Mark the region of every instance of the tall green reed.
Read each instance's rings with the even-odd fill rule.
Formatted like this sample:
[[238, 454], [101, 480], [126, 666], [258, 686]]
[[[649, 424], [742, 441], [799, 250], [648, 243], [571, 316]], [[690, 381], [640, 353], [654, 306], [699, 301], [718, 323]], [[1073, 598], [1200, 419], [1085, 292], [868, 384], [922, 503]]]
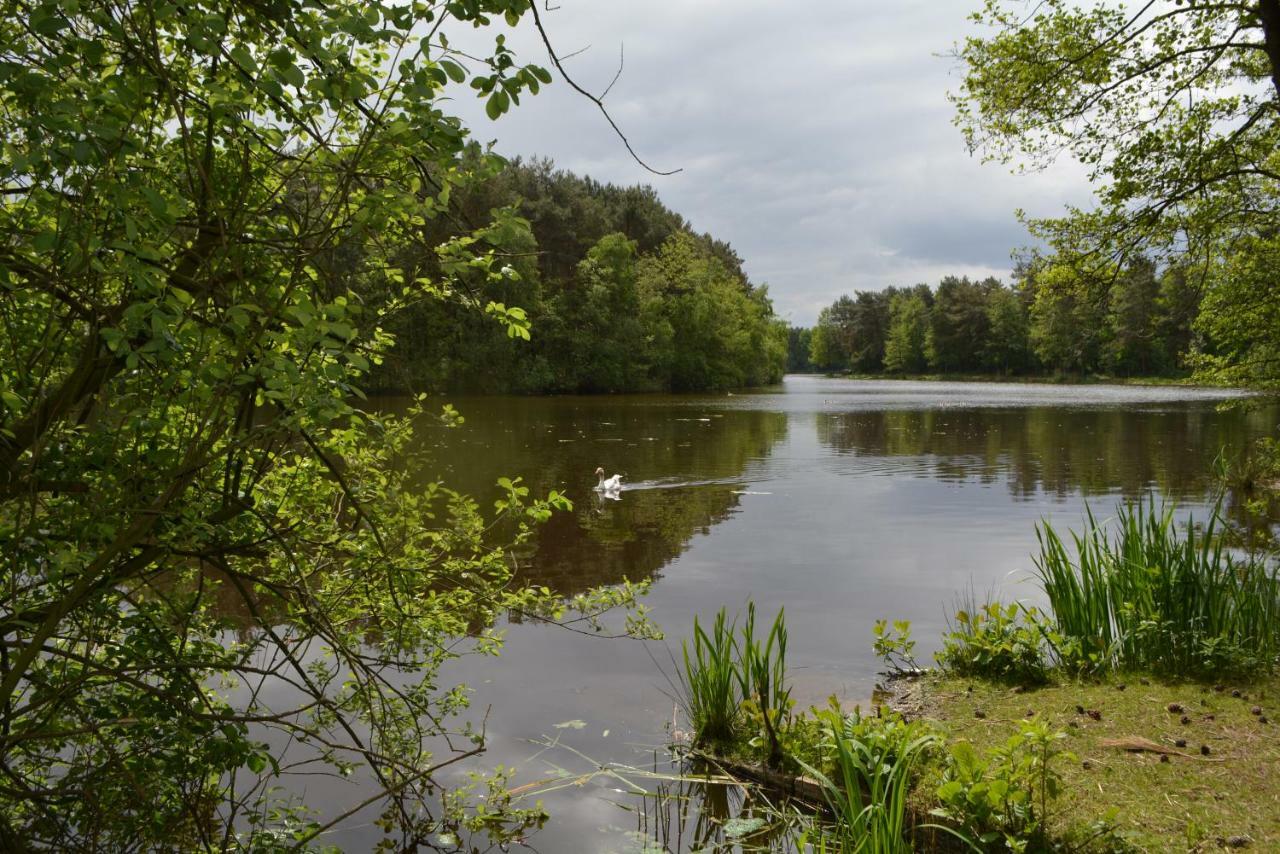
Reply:
[[705, 630], [695, 614], [692, 658], [687, 640], [682, 645], [684, 665], [683, 683], [686, 708], [698, 743], [728, 743], [732, 738], [740, 712], [739, 671], [736, 660], [735, 624], [727, 623], [726, 610], [722, 607], [715, 617], [710, 633]]
[[783, 757], [777, 730], [786, 722], [791, 709], [790, 688], [786, 686], [785, 662], [787, 639], [784, 609], [780, 609], [763, 642], [755, 638], [755, 602], [748, 602], [747, 617], [742, 630], [737, 671], [741, 698], [754, 703], [761, 714], [763, 727], [768, 744], [770, 764], [779, 764]]
[[1178, 527], [1172, 506], [1159, 506], [1153, 498], [1119, 507], [1114, 526], [1105, 526], [1088, 510], [1084, 533], [1071, 533], [1074, 555], [1048, 521], [1036, 527], [1041, 549], [1035, 565], [1052, 610], [1055, 624], [1048, 638], [1063, 664], [1083, 669], [1135, 668], [1181, 673], [1205, 673], [1222, 670], [1247, 672], [1273, 668], [1280, 648], [1280, 583], [1275, 570], [1262, 557], [1233, 555], [1224, 548], [1216, 509], [1202, 531], [1189, 522], [1185, 529]]
[[769, 745], [770, 760], [776, 762], [782, 758], [776, 730], [786, 723], [791, 709], [790, 689], [786, 684], [786, 658], [787, 636], [784, 610], [780, 609], [769, 630], [761, 639], [756, 636], [755, 604], [749, 601], [746, 618], [739, 634], [736, 618], [730, 623], [723, 607], [717, 614], [709, 633], [695, 616], [692, 656], [687, 640], [683, 646], [684, 670], [682, 680], [687, 709], [698, 743], [726, 743], [732, 740], [746, 703], [759, 712]]
[[898, 854], [912, 850], [907, 835], [907, 808], [914, 766], [939, 740], [894, 717], [883, 719], [864, 719], [858, 714], [847, 716], [836, 713], [825, 713], [824, 718], [826, 733], [825, 745], [832, 758], [833, 774], [829, 776], [816, 767], [801, 762], [806, 771], [821, 783], [827, 802], [836, 819], [833, 832], [822, 840], [822, 850], [827, 850], [827, 843], [843, 854]]

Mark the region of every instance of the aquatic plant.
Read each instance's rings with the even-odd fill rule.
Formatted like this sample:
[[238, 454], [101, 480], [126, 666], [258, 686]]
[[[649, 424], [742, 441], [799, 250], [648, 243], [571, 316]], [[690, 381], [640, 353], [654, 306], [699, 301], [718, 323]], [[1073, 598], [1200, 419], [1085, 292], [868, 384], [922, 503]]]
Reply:
[[695, 615], [692, 651], [687, 640], [682, 646], [684, 669], [681, 675], [686, 711], [694, 728], [695, 742], [701, 744], [727, 744], [733, 740], [745, 713], [760, 726], [760, 737], [750, 739], [751, 746], [766, 745], [770, 765], [781, 763], [782, 753], [778, 731], [788, 722], [792, 703], [786, 681], [786, 657], [787, 635], [784, 610], [780, 609], [764, 638], [756, 638], [755, 604], [749, 601], [746, 616], [739, 635], [737, 618], [730, 622], [723, 607], [717, 614], [709, 633]]
[[785, 662], [787, 639], [784, 609], [780, 609], [763, 643], [755, 638], [755, 602], [748, 602], [747, 617], [743, 626], [736, 670], [742, 699], [753, 704], [760, 714], [763, 734], [767, 742], [769, 764], [778, 765], [783, 758], [777, 730], [786, 723], [791, 709], [790, 688], [786, 686]]
[[829, 756], [830, 776], [814, 765], [800, 762], [805, 771], [821, 783], [828, 805], [835, 817], [834, 827], [814, 846], [819, 850], [838, 850], [847, 854], [893, 854], [912, 850], [907, 835], [907, 808], [914, 766], [938, 741], [937, 737], [893, 714], [880, 718], [865, 718], [856, 711], [849, 716], [832, 709], [817, 714], [824, 727], [823, 750]]
[[1159, 506], [1154, 499], [1119, 507], [1114, 532], [1088, 512], [1085, 533], [1073, 534], [1074, 557], [1048, 521], [1037, 528], [1041, 549], [1035, 564], [1054, 616], [1054, 626], [1045, 634], [1062, 664], [1081, 670], [1135, 668], [1178, 673], [1249, 672], [1273, 668], [1280, 646], [1280, 587], [1275, 570], [1262, 557], [1229, 554], [1218, 534], [1220, 519], [1216, 509], [1202, 531], [1190, 523], [1183, 529], [1176, 524], [1173, 507]]
[[721, 607], [709, 632], [703, 627], [695, 614], [693, 636], [693, 655], [691, 659], [688, 640], [682, 644], [684, 665], [683, 682], [686, 711], [694, 729], [696, 744], [725, 743], [731, 740], [740, 712], [740, 679], [736, 653], [735, 624], [728, 623], [725, 609]]

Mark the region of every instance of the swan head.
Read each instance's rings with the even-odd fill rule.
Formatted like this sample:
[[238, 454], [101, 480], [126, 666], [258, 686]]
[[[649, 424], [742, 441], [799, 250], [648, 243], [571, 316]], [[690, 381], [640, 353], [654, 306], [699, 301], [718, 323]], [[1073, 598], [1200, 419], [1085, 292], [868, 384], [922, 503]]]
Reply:
[[602, 467], [598, 467], [595, 471], [595, 475], [599, 477], [603, 477], [605, 472], [605, 471]]

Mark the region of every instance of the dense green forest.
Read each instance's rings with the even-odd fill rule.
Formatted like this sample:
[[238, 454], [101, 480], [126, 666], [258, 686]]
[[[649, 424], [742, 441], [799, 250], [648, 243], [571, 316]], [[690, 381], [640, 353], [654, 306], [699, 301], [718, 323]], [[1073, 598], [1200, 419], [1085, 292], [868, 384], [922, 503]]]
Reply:
[[1215, 352], [1212, 325], [1200, 321], [1203, 285], [1182, 266], [1159, 267], [1143, 256], [1102, 276], [1087, 277], [1066, 265], [1032, 255], [1018, 263], [1011, 287], [992, 277], [977, 282], [966, 277], [946, 276], [935, 289], [925, 286], [856, 292], [853, 297], [843, 296], [822, 311], [813, 329], [791, 329], [788, 369], [901, 374], [937, 373], [1021, 375], [1034, 374], [1134, 376], [1183, 376]]
[[[619, 187], [556, 169], [550, 160], [515, 161], [452, 194], [455, 218], [438, 220], [422, 241], [401, 251], [397, 262], [411, 278], [438, 272], [440, 263], [430, 248], [448, 239], [453, 221], [481, 222], [502, 211], [508, 249], [502, 275], [484, 279], [464, 301], [417, 300], [396, 313], [387, 326], [400, 343], [372, 379], [381, 389], [400, 391], [441, 390], [532, 393], [557, 392], [683, 391], [761, 385], [780, 380], [786, 363], [786, 326], [775, 316], [765, 287], [751, 284], [735, 251], [725, 242], [697, 233], [648, 186]], [[521, 309], [530, 335], [512, 334], [473, 309], [491, 301]]]

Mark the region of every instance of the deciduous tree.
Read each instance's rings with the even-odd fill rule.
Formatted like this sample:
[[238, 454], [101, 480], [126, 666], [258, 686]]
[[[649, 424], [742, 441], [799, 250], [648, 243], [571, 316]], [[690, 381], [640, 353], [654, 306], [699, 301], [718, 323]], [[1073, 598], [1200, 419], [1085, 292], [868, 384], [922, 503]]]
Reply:
[[[509, 609], [552, 618], [564, 607], [546, 591], [522, 587], [502, 546], [486, 535], [493, 515], [417, 470], [411, 421], [362, 407], [361, 382], [394, 343], [382, 327], [415, 300], [461, 300], [516, 339], [528, 337], [526, 313], [513, 305], [471, 296], [511, 282], [516, 272], [503, 256], [508, 213], [433, 246], [435, 274], [408, 275], [391, 260], [446, 211], [473, 168], [462, 155], [467, 132], [443, 110], [447, 85], [469, 83], [495, 118], [551, 80], [543, 68], [519, 64], [499, 36], [486, 56], [470, 60], [450, 49], [446, 33], [502, 17], [515, 26], [534, 9], [523, 1], [286, 3], [52, 0], [0, 5], [0, 561], [0, 848], [67, 850], [302, 848], [347, 814], [310, 812], [294, 771], [355, 774], [369, 783], [367, 803], [397, 849], [467, 827], [461, 798], [440, 799], [440, 769], [482, 748], [483, 734], [451, 718], [466, 705], [466, 691], [439, 679], [442, 662], [465, 651], [496, 652], [495, 618]], [[565, 498], [535, 499], [518, 481], [504, 481], [497, 510], [518, 542]], [[512, 809], [496, 787], [498, 811], [470, 825], [494, 830], [539, 820], [537, 813]], [[632, 596], [628, 588], [580, 602], [586, 609]]]

